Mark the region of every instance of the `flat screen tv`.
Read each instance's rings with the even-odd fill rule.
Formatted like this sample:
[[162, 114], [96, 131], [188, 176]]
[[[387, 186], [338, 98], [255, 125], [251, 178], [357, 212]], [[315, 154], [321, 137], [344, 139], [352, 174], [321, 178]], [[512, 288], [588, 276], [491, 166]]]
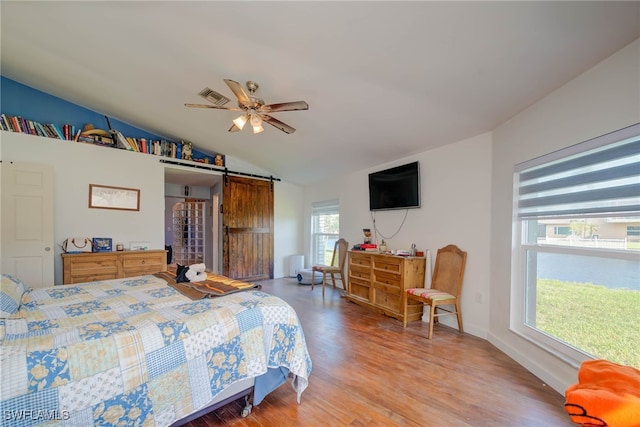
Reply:
[[420, 208], [420, 186], [419, 163], [415, 162], [369, 174], [369, 198], [371, 211], [399, 209]]

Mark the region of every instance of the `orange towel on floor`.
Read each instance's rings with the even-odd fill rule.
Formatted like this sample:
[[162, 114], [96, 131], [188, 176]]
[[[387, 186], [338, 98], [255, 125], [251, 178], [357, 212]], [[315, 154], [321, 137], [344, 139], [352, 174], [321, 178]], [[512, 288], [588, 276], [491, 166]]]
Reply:
[[604, 360], [593, 360], [583, 362], [578, 373], [578, 383], [568, 387], [565, 392], [566, 401], [565, 410], [570, 416], [572, 422], [585, 426], [636, 427], [640, 427], [640, 370], [627, 366], [617, 364]]

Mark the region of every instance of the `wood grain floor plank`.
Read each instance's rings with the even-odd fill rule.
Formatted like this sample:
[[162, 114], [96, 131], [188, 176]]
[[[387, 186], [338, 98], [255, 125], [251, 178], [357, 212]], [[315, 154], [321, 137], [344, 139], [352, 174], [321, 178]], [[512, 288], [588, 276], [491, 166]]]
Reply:
[[352, 303], [341, 297], [343, 290], [327, 287], [323, 299], [320, 286], [311, 291], [310, 286], [298, 285], [295, 279], [285, 278], [261, 282], [262, 290], [281, 297], [295, 308], [302, 324], [313, 365], [309, 386], [298, 406], [294, 390], [288, 382], [273, 392], [244, 419], [240, 415], [245, 401], [234, 402], [189, 423], [188, 427], [219, 426], [353, 426], [405, 426], [410, 427], [429, 426], [556, 427], [573, 426], [563, 408], [565, 398], [485, 340], [467, 334], [459, 335], [456, 330], [436, 324], [433, 340], [427, 340], [427, 326], [421, 322], [412, 322], [405, 330], [401, 322]]

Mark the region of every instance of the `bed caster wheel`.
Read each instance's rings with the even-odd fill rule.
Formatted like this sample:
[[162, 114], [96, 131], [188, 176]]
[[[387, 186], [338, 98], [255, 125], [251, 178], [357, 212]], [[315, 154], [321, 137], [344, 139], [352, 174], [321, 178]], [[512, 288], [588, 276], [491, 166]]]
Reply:
[[252, 405], [251, 404], [247, 404], [242, 410], [241, 415], [242, 418], [244, 418], [248, 417], [251, 413], [252, 409]]

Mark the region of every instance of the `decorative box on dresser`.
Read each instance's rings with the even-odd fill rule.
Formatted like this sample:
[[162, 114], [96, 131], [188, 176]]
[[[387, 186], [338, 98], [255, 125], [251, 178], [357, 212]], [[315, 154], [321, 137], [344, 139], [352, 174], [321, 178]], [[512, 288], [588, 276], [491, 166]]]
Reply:
[[62, 254], [63, 264], [63, 284], [71, 284], [130, 277], [167, 271], [167, 250], [148, 250], [86, 253], [68, 253]]
[[[425, 257], [405, 257], [362, 251], [349, 251], [348, 258], [348, 287], [347, 298], [354, 303], [377, 310], [387, 315], [403, 321], [402, 304], [402, 297], [407, 288], [424, 287], [426, 259]], [[421, 318], [423, 310], [423, 304], [411, 302], [407, 312], [408, 321], [417, 320]]]

